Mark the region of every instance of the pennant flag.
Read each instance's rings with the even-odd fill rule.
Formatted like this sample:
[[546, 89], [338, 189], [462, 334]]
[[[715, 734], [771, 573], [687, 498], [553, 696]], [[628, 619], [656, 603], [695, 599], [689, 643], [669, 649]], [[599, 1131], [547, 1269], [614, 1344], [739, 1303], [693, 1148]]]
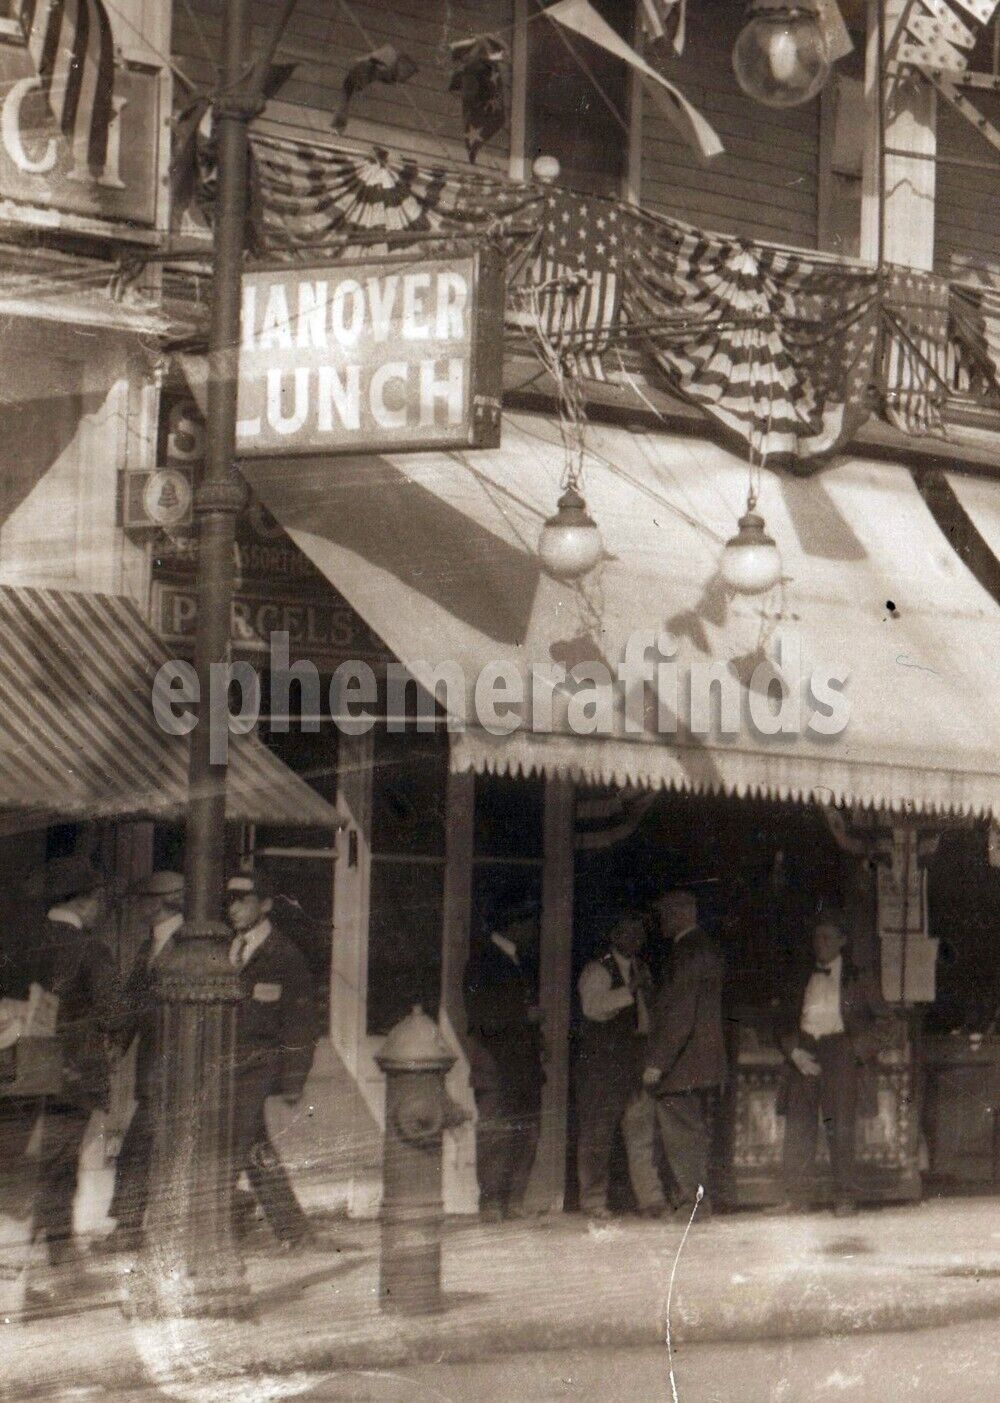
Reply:
[[836, 62], [845, 57], [853, 51], [854, 46], [837, 0], [817, 0], [818, 21], [826, 43], [828, 56], [831, 62]]
[[508, 54], [503, 44], [492, 36], [479, 36], [470, 40], [456, 42], [450, 46], [453, 69], [449, 92], [461, 92], [466, 144], [470, 161], [474, 163], [480, 147], [506, 125], [503, 66]]
[[686, 23], [686, 0], [640, 0], [639, 15], [640, 25], [648, 40], [652, 45], [666, 38], [668, 26], [676, 12], [676, 23], [674, 28], [673, 47], [677, 54], [681, 54], [684, 48]]
[[346, 125], [349, 105], [355, 93], [378, 81], [389, 85], [405, 82], [417, 72], [417, 66], [407, 54], [398, 52], [394, 46], [387, 44], [376, 49], [351, 64], [345, 76], [341, 104], [334, 118], [333, 125], [336, 130], [342, 131]]
[[620, 315], [621, 280], [620, 272], [626, 250], [625, 230], [619, 209], [611, 202], [550, 189], [546, 196], [537, 256], [526, 282], [537, 310], [539, 325], [535, 328], [583, 377], [604, 380], [603, 353], [608, 349]]
[[647, 81], [649, 91], [668, 119], [706, 160], [723, 152], [722, 144], [712, 127], [666, 78], [642, 59], [594, 9], [588, 0], [559, 0], [556, 4], [544, 11], [546, 18], [564, 26], [603, 48], [628, 65]]
[[18, 20], [46, 102], [59, 128], [72, 145], [74, 170], [100, 175], [105, 168], [113, 109], [112, 99], [115, 72], [113, 39], [110, 22], [102, 0], [22, 0]]

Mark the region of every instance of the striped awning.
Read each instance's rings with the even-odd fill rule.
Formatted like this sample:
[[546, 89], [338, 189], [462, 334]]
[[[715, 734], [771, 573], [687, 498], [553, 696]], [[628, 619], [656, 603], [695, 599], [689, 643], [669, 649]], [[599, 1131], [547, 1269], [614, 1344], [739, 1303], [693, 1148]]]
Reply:
[[[567, 585], [543, 573], [537, 552], [538, 532], [555, 505], [566, 460], [558, 423], [539, 414], [509, 413], [500, 449], [347, 459], [244, 464], [253, 487], [294, 539], [427, 690], [442, 696], [449, 710], [453, 767], [495, 773], [560, 775], [586, 784], [687, 790], [960, 815], [1000, 813], [1000, 604], [965, 551], [958, 552], [904, 465], [850, 456], [810, 481], [763, 471], [759, 507], [781, 552], [784, 578], [768, 595], [732, 597], [719, 576], [720, 555], [746, 503], [748, 465], [713, 441], [590, 423], [583, 492], [602, 533], [606, 557], [584, 580]], [[1000, 485], [953, 481], [982, 540], [1000, 539]], [[671, 665], [630, 683], [631, 717], [619, 673], [632, 640], [663, 641]], [[487, 730], [475, 694], [489, 696], [500, 668], [505, 678], [504, 720]], [[769, 698], [768, 676], [780, 643], [789, 699], [777, 724]], [[833, 677], [847, 702], [838, 724], [825, 731], [822, 694]], [[609, 703], [584, 712], [589, 680], [604, 676]], [[695, 724], [693, 683], [704, 698], [712, 676], [718, 676]], [[718, 703], [724, 690], [734, 705], [725, 726]]]
[[[127, 600], [105, 595], [7, 587], [0, 590], [0, 809], [64, 817], [139, 816], [169, 818], [182, 815], [188, 798], [188, 741], [162, 731], [154, 718], [151, 697], [154, 676], [168, 657], [165, 647]], [[227, 817], [230, 821], [332, 827], [339, 825], [335, 810], [264, 746], [257, 736], [231, 736], [227, 783]]]

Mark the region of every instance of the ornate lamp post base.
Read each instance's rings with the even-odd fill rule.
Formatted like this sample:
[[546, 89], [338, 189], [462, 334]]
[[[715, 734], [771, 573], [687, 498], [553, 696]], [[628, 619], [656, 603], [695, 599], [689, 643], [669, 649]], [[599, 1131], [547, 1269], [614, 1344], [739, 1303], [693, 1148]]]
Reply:
[[240, 980], [228, 957], [231, 934], [225, 923], [208, 921], [181, 929], [159, 975], [158, 1072], [158, 1130], [151, 1169], [151, 1189], [144, 1248], [127, 1289], [126, 1312], [136, 1316], [182, 1317], [187, 1316], [241, 1317], [250, 1314], [250, 1299], [242, 1263], [233, 1244], [233, 1110], [236, 1018], [240, 997]]

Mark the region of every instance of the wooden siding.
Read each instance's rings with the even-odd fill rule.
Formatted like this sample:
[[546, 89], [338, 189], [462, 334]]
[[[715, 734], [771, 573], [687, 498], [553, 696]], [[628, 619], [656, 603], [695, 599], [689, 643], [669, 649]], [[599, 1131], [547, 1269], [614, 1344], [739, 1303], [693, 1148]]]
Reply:
[[[347, 65], [372, 49], [390, 42], [413, 59], [419, 70], [405, 85], [376, 84], [354, 97], [346, 133], [349, 138], [389, 140], [398, 149], [455, 160], [464, 152], [460, 96], [447, 91], [450, 75], [449, 43], [485, 31], [496, 31], [510, 42], [514, 0], [395, 0], [391, 5], [373, 0], [351, 0], [350, 12], [336, 0], [299, 0], [277, 57], [299, 65], [270, 116], [269, 126], [284, 126], [297, 134], [308, 128], [331, 135], [328, 116], [338, 108]], [[183, 70], [201, 84], [210, 81], [210, 54], [219, 54], [223, 0], [188, 0], [174, 8], [173, 50]], [[278, 5], [278, 0], [252, 0], [253, 37], [259, 44]], [[496, 135], [479, 156], [484, 165], [506, 164], [510, 144], [507, 131]]]
[[639, 202], [701, 227], [810, 248], [817, 247], [819, 102], [781, 112], [753, 103], [739, 91], [731, 65], [731, 51], [742, 19], [742, 6], [715, 0], [710, 6], [688, 5], [688, 36], [684, 53], [661, 68], [714, 126], [725, 148], [724, 154], [703, 165], [645, 93], [642, 105], [642, 157]]
[[[935, 239], [935, 267], [944, 274], [1000, 286], [1000, 154], [963, 118], [943, 98], [938, 98], [938, 156]], [[990, 121], [1000, 127], [1000, 98], [984, 92], [969, 92], [970, 97]], [[948, 163], [948, 158], [985, 163], [985, 169]]]

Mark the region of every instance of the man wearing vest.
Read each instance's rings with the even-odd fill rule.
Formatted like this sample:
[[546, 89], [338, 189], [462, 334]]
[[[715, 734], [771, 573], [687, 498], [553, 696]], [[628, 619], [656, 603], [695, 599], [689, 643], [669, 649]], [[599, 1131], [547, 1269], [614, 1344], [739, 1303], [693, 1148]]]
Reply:
[[678, 1191], [675, 1212], [686, 1218], [698, 1202], [699, 1188], [705, 1192], [697, 1215], [703, 1220], [711, 1215], [708, 1174], [712, 1120], [719, 1091], [725, 1077], [725, 1052], [721, 1007], [723, 968], [717, 944], [697, 923], [697, 904], [693, 891], [676, 889], [663, 896], [658, 903], [662, 939], [670, 944], [667, 965], [654, 1010], [644, 1083], [653, 1095], [665, 1154]]
[[156, 985], [157, 967], [183, 922], [184, 878], [179, 872], [161, 871], [151, 873], [139, 887], [136, 895], [156, 902], [150, 914], [150, 932], [140, 945], [125, 986], [123, 1023], [116, 1041], [123, 1052], [136, 1040], [134, 1097], [136, 1105], [116, 1162], [115, 1188], [108, 1214], [117, 1224], [100, 1249], [109, 1252], [136, 1250], [140, 1246], [147, 1204], [156, 1099]]
[[267, 1130], [265, 1111], [267, 1097], [279, 1094], [289, 1107], [298, 1104], [311, 1065], [318, 1029], [312, 978], [304, 957], [294, 943], [277, 929], [271, 918], [272, 903], [263, 872], [233, 876], [227, 884], [229, 919], [234, 931], [230, 954], [231, 963], [240, 971], [243, 994], [237, 1022], [234, 1139], [234, 1159], [237, 1172], [245, 1171], [253, 1194], [282, 1247], [291, 1249], [309, 1244], [314, 1236]]
[[652, 1101], [641, 1090], [650, 1020], [651, 976], [638, 955], [646, 937], [641, 917], [630, 912], [620, 919], [611, 932], [610, 947], [584, 967], [577, 985], [583, 1014], [576, 1070], [576, 1102], [579, 1127], [577, 1157], [581, 1212], [596, 1220], [609, 1218], [608, 1193], [609, 1166], [615, 1131], [622, 1126], [631, 1183], [641, 1216], [661, 1217], [666, 1204], [654, 1157], [655, 1111]]

